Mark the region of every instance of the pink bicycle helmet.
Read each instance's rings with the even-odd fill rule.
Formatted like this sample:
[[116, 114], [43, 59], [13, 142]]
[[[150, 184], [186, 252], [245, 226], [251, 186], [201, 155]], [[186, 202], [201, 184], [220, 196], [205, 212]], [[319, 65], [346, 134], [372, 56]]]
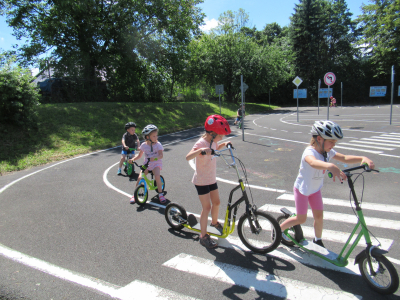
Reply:
[[226, 119], [219, 115], [211, 115], [206, 119], [205, 124], [205, 130], [208, 131], [212, 131], [220, 135], [228, 135], [232, 132], [231, 131], [230, 127]]

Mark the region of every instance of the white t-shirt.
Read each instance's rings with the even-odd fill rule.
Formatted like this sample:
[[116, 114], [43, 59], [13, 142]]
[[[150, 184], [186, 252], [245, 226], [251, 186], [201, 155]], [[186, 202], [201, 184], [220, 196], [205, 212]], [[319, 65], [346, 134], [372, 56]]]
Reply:
[[[305, 160], [306, 157], [310, 155], [314, 156], [318, 160], [324, 161], [324, 156], [317, 151], [312, 147], [310, 146], [305, 149], [302, 155], [300, 166], [299, 173], [294, 184], [295, 187], [299, 190], [302, 195], [308, 196], [319, 191], [323, 185], [323, 180], [326, 170], [318, 170], [310, 166]], [[327, 161], [329, 162], [336, 154], [335, 150], [331, 149], [329, 153], [327, 153]]]

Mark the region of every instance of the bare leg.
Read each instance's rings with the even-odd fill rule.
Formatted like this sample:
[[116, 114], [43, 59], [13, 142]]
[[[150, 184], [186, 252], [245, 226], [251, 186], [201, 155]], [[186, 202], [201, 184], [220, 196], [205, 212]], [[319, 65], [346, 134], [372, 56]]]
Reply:
[[217, 224], [218, 220], [218, 215], [219, 211], [220, 201], [218, 189], [217, 189], [210, 192], [211, 204], [212, 202], [211, 210], [212, 224]]
[[322, 237], [323, 223], [323, 210], [312, 210], [312, 211], [314, 218], [314, 225], [315, 237], [320, 238]]
[[307, 218], [307, 214], [303, 214], [305, 215], [297, 215], [293, 217], [291, 217], [285, 220], [280, 226], [282, 231], [286, 230], [287, 229], [296, 225], [302, 224], [306, 222]]
[[207, 233], [208, 216], [211, 210], [211, 204], [210, 197], [210, 193], [208, 193], [204, 195], [199, 195], [199, 197], [202, 207], [202, 211], [200, 217], [200, 223], [201, 233], [200, 238], [204, 237]]

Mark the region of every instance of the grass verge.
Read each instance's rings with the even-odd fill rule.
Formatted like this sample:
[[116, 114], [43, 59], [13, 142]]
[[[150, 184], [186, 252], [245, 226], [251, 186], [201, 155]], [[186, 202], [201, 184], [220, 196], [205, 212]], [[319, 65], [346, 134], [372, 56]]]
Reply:
[[[86, 103], [52, 104], [41, 105], [38, 110], [39, 116], [39, 126], [38, 131], [29, 130], [29, 128], [17, 128], [10, 126], [1, 126], [0, 131], [1, 138], [0, 149], [0, 175], [33, 167], [87, 153], [120, 145], [125, 123], [132, 121], [138, 125], [136, 132], [140, 134], [142, 128], [148, 124], [155, 124], [159, 129], [160, 135], [200, 126], [203, 126], [205, 120], [208, 115], [220, 113], [219, 104], [205, 102], [203, 103]], [[246, 113], [251, 114], [268, 111], [276, 108], [263, 104], [252, 104], [246, 103]], [[223, 104], [221, 112], [222, 116], [229, 118], [235, 117], [238, 106], [234, 104]]]

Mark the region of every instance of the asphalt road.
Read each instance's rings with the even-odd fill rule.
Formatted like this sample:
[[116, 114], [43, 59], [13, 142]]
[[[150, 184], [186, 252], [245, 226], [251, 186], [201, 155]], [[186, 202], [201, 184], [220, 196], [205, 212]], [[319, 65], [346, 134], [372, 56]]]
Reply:
[[[323, 299], [347, 299], [358, 297], [365, 299], [400, 299], [400, 292], [384, 297], [372, 291], [357, 272], [357, 267], [336, 268], [322, 260], [282, 245], [269, 255], [259, 255], [251, 252], [240, 243], [236, 232], [225, 241], [219, 240], [221, 246], [213, 250], [207, 250], [199, 244], [197, 233], [184, 230], [177, 232], [170, 229], [164, 218], [164, 207], [154, 199], [143, 208], [128, 203], [137, 181], [116, 174], [120, 151], [119, 147], [0, 177], [0, 299], [153, 299], [273, 299]], [[370, 230], [385, 249], [389, 249], [388, 256], [400, 274], [399, 222], [400, 206], [398, 200], [400, 177], [400, 107], [394, 105], [392, 125], [389, 125], [390, 106], [330, 108], [330, 120], [338, 122], [344, 131], [345, 138], [337, 144], [336, 151], [346, 154], [364, 155], [372, 159], [381, 173], [365, 173], [363, 208]], [[326, 108], [321, 108], [318, 116], [316, 108], [300, 108], [298, 123], [295, 107], [268, 114], [246, 116], [244, 141], [240, 131], [234, 127], [230, 139], [236, 149], [235, 154], [245, 165], [254, 203], [277, 218], [280, 207], [294, 208], [292, 190], [302, 152], [310, 141], [309, 130], [315, 120], [327, 118]], [[196, 191], [191, 182], [193, 170], [184, 158], [204, 130], [200, 128], [159, 137], [165, 148], [162, 173], [166, 182], [167, 200], [184, 206], [188, 212], [199, 214], [201, 210]], [[332, 251], [339, 252], [344, 243], [344, 237], [353, 229], [354, 213], [349, 204], [349, 189], [346, 185], [326, 179], [322, 193], [325, 199], [324, 244]], [[219, 218], [223, 219], [228, 195], [237, 180], [235, 172], [224, 165], [219, 158], [217, 172], [221, 201]], [[312, 217], [302, 226], [307, 238], [312, 239]], [[361, 176], [356, 183], [356, 191], [361, 194], [363, 185]], [[350, 256], [352, 260], [363, 248], [359, 245]], [[245, 210], [241, 206], [239, 216]], [[348, 166], [338, 164], [342, 169]]]

